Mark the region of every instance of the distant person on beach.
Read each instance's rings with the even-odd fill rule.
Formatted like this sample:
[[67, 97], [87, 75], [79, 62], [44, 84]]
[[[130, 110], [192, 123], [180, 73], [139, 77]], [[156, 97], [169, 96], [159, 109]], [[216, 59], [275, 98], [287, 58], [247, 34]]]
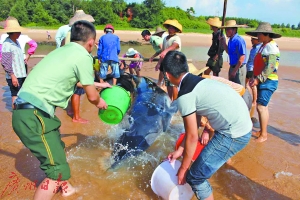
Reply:
[[[143, 38], [145, 41], [149, 41], [153, 48], [155, 52], [156, 53], [152, 55], [149, 60], [150, 62], [154, 61], [152, 60], [161, 53], [163, 43], [163, 39], [159, 36], [158, 35], [154, 35], [154, 33], [152, 36], [149, 30], [143, 30], [141, 34]], [[166, 31], [161, 30], [160, 32], [162, 33]]]
[[9, 36], [4, 40], [1, 51], [2, 55], [1, 62], [6, 74], [6, 80], [10, 89], [11, 93], [12, 101], [12, 107], [14, 110], [14, 102], [17, 97], [17, 93], [18, 93], [24, 82], [27, 75], [24, 61], [24, 57], [22, 49], [20, 44], [17, 40], [21, 34], [21, 32], [25, 30], [24, 28], [20, 26], [17, 19], [10, 17], [5, 22], [6, 26], [5, 26], [4, 30]]
[[116, 85], [117, 81], [117, 80], [120, 76], [119, 64], [119, 60], [118, 56], [121, 50], [120, 41], [119, 37], [118, 36], [114, 34], [114, 28], [111, 24], [107, 24], [104, 29], [104, 35], [100, 37], [98, 44], [98, 47], [97, 54], [99, 62], [101, 62], [100, 67], [99, 76], [100, 82], [104, 82], [104, 80], [107, 76], [108, 68], [110, 66], [112, 71], [110, 75], [113, 77], [113, 85]]
[[164, 27], [168, 30], [168, 36], [164, 38], [163, 43], [163, 47], [162, 51], [159, 55], [160, 58], [155, 68], [156, 71], [160, 70], [158, 81], [158, 85], [161, 86], [162, 84], [163, 79], [164, 79], [165, 85], [167, 88], [168, 94], [171, 99], [171, 100], [175, 100], [177, 97], [178, 92], [177, 87], [173, 87], [175, 86], [164, 76], [163, 72], [163, 68], [161, 67], [161, 63], [167, 53], [174, 50], [177, 51], [181, 51], [181, 40], [179, 36], [175, 33], [181, 33], [182, 31], [182, 25], [176, 20], [167, 20], [163, 23]]
[[[71, 110], [68, 106], [67, 111], [68, 115], [72, 116], [72, 121], [76, 123], [88, 123], [88, 120], [84, 119], [80, 116], [80, 99], [81, 95], [85, 94], [85, 92], [80, 82], [76, 84], [76, 88], [71, 98]], [[77, 10], [74, 15], [69, 21], [69, 28], [67, 27], [62, 26], [59, 30], [60, 33], [56, 33], [60, 35], [58, 42], [60, 41], [62, 43], [58, 46], [64, 46], [64, 45], [69, 43], [70, 41], [71, 33], [70, 29], [75, 22], [81, 20], [85, 20], [90, 22], [94, 22], [95, 21], [93, 17], [91, 15], [85, 14], [83, 10]]]
[[254, 117], [254, 112], [256, 108], [257, 92], [257, 88], [256, 86], [250, 87], [249, 83], [250, 82], [248, 81], [254, 77], [253, 72], [254, 63], [254, 59], [256, 55], [262, 44], [258, 39], [257, 37], [251, 37], [252, 48], [251, 48], [248, 60], [246, 65], [247, 69], [246, 80], [246, 86], [249, 91], [252, 90], [252, 107], [250, 112], [250, 116], [253, 123], [254, 123], [258, 120], [255, 118]]
[[[130, 64], [128, 66], [130, 74], [134, 74], [134, 71], [137, 76], [140, 76], [140, 71], [142, 67], [143, 63], [143, 61], [130, 61]], [[126, 53], [121, 57], [126, 58], [143, 58], [143, 57], [139, 52], [132, 48], [129, 48]], [[123, 60], [121, 63], [122, 67], [120, 67], [125, 69], [127, 65], [125, 61]]]
[[278, 77], [277, 73], [279, 65], [280, 52], [277, 43], [272, 39], [281, 37], [281, 35], [274, 32], [270, 24], [271, 23], [263, 22], [259, 24], [256, 30], [247, 32], [245, 33], [251, 36], [258, 37], [259, 42], [263, 42], [257, 53], [254, 60], [254, 68], [259, 67], [260, 64], [262, 64], [262, 72], [258, 75], [251, 78], [249, 83], [251, 87], [257, 86], [257, 110], [259, 118], [260, 126], [260, 130], [253, 134], [258, 137], [256, 140], [258, 142], [263, 142], [267, 140], [267, 128], [269, 117], [268, 104], [273, 94], [278, 86]]
[[[248, 109], [244, 101], [237, 92], [227, 85], [213, 80], [203, 78], [189, 73], [187, 59], [183, 53], [176, 51], [169, 51], [166, 55], [161, 65], [166, 76], [171, 83], [177, 86], [179, 91], [177, 101], [179, 110], [182, 116], [186, 135], [186, 139], [184, 145], [184, 151], [177, 154], [173, 153], [168, 154], [168, 159], [172, 162], [183, 154], [183, 159], [177, 174], [178, 178], [178, 184], [182, 185], [186, 182], [190, 184], [195, 194], [198, 199], [213, 199], [212, 189], [208, 180], [226, 161], [245, 147], [248, 143], [251, 137], [251, 133], [252, 125]], [[215, 130], [214, 135], [209, 141], [201, 153], [191, 166], [190, 166], [196, 147], [198, 140], [198, 128], [201, 116], [207, 117], [213, 129]]]
[[225, 25], [220, 28], [225, 28], [226, 36], [229, 37], [228, 46], [226, 43], [225, 38], [220, 40], [223, 44], [223, 46], [229, 57], [229, 62], [230, 66], [228, 74], [229, 80], [242, 85], [245, 87], [246, 75], [247, 72], [246, 67], [246, 43], [244, 39], [237, 33], [238, 28], [241, 25], [237, 25], [236, 21], [234, 20], [230, 20], [225, 23]]
[[218, 17], [213, 17], [215, 18], [209, 18], [207, 21], [207, 22], [210, 26], [211, 30], [213, 31], [212, 36], [212, 44], [209, 49], [207, 55], [208, 53], [209, 58], [206, 64], [207, 67], [210, 67], [204, 73], [205, 75], [209, 75], [212, 70], [214, 76], [218, 76], [223, 64], [223, 57], [222, 57], [224, 49], [222, 44], [221, 46], [219, 41], [221, 37], [224, 37], [220, 29], [219, 28], [221, 27], [222, 23]]
[[47, 39], [50, 40], [51, 38], [50, 32], [48, 30], [46, 31], [47, 35]]
[[[36, 42], [27, 35], [21, 34], [17, 40], [18, 41], [20, 45], [24, 56], [24, 60], [26, 71], [27, 74], [28, 72], [28, 62], [31, 56], [32, 55], [34, 54], [37, 47], [38, 46]], [[2, 51], [1, 53], [2, 47], [2, 45], [5, 40], [8, 36], [8, 35], [9, 34], [5, 33], [1, 35], [0, 44], [0, 62], [2, 57]], [[27, 54], [26, 56], [25, 49], [27, 43], [29, 46], [28, 51], [27, 49]], [[17, 20], [13, 17], [8, 17], [7, 19], [13, 19]]]
[[[55, 109], [58, 107], [65, 108], [68, 104], [68, 99], [72, 96], [76, 84], [80, 82], [87, 94], [88, 100], [99, 109], [106, 109], [107, 106], [105, 102], [100, 96], [94, 85], [94, 81], [92, 65], [93, 59], [90, 53], [92, 52], [96, 38], [96, 30], [92, 23], [83, 20], [75, 22], [71, 29], [71, 42], [66, 44], [64, 48], [58, 48], [50, 53], [38, 63], [28, 76], [18, 94], [18, 97], [15, 102], [15, 109], [12, 116], [12, 125], [14, 130], [24, 144], [40, 162], [40, 168], [45, 172], [46, 177], [37, 188], [33, 199], [38, 200], [42, 199], [46, 200], [51, 199], [60, 189], [64, 197], [74, 194], [77, 190], [69, 182], [70, 176], [70, 167], [66, 160], [65, 145], [61, 138], [59, 130], [61, 123], [59, 119], [55, 116]], [[47, 190], [42, 186], [47, 184]], [[65, 70], [61, 74], [61, 69]]]

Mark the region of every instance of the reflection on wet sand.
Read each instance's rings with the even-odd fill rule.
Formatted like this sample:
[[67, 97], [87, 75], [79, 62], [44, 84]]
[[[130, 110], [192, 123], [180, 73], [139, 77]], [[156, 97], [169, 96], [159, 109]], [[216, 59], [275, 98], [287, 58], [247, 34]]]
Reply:
[[[300, 199], [300, 176], [299, 145], [300, 141], [299, 126], [299, 105], [300, 95], [299, 91], [300, 69], [293, 67], [281, 67], [279, 74], [280, 79], [279, 88], [275, 93], [270, 105], [270, 120], [268, 128], [269, 133], [268, 140], [264, 143], [258, 144], [251, 140], [248, 146], [234, 157], [231, 165], [224, 165], [210, 180], [214, 189], [215, 199]], [[128, 199], [159, 199], [152, 191], [149, 183], [153, 171], [172, 149], [178, 136], [183, 130], [182, 119], [178, 114], [174, 115], [169, 129], [158, 137], [157, 141], [145, 152], [135, 158], [126, 160], [118, 170], [114, 171], [107, 170], [111, 163], [111, 153], [113, 149], [113, 144], [122, 131], [118, 126], [111, 126], [104, 124], [99, 120], [96, 108], [90, 104], [83, 94], [80, 107], [82, 116], [90, 121], [87, 125], [72, 123], [72, 120], [63, 109], [57, 109], [56, 113], [62, 122], [61, 132], [63, 140], [66, 144], [66, 150], [71, 169], [71, 183], [80, 188], [79, 193], [74, 195], [71, 199], [107, 199], [111, 200]], [[0, 102], [0, 123], [1, 127], [0, 142], [0, 158], [1, 162], [0, 177], [0, 191], [1, 199], [31, 199], [35, 191], [25, 187], [28, 183], [39, 182], [46, 176], [39, 168], [39, 162], [22, 144], [13, 131], [11, 125], [11, 108], [7, 85], [2, 71], [0, 75], [0, 94], [2, 98]], [[141, 73], [157, 79], [157, 74], [154, 70], [153, 64], [145, 63]], [[18, 187], [14, 190], [5, 190], [6, 186], [12, 181], [10, 177], [13, 171], [19, 178]], [[221, 73], [221, 77], [227, 77], [228, 66], [224, 66]], [[193, 62], [196, 67], [204, 66], [204, 62]], [[34, 66], [38, 59], [32, 59], [29, 66]], [[63, 199], [58, 193], [54, 199]]]

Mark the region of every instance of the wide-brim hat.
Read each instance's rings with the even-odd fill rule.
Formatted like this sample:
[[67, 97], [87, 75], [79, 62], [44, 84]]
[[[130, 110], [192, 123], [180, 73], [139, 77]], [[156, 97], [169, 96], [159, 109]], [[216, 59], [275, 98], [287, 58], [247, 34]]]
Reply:
[[236, 20], [229, 20], [225, 22], [225, 25], [220, 27], [221, 29], [228, 28], [234, 28], [243, 27], [243, 25], [238, 25], [236, 22]]
[[168, 25], [170, 25], [178, 29], [180, 34], [182, 31], [182, 25], [176, 20], [166, 20], [163, 24], [163, 25], [166, 29]]
[[13, 17], [8, 17], [5, 22], [4, 29], [3, 28], [2, 32], [10, 33], [17, 32], [21, 32], [27, 30], [26, 28], [20, 26], [20, 25], [17, 19]]
[[199, 75], [208, 69], [210, 67], [204, 67], [200, 69], [197, 69], [194, 65], [193, 63], [188, 63], [189, 71], [190, 73], [198, 76]]
[[257, 28], [255, 29], [257, 30], [252, 31], [244, 32], [248, 35], [255, 37], [257, 37], [258, 33], [271, 33], [272, 35], [272, 37], [270, 36], [272, 38], [280, 38], [281, 36], [281, 35], [274, 32], [273, 31], [271, 26], [270, 23], [266, 22], [261, 22]]
[[152, 34], [155, 35], [156, 35], [160, 33], [164, 33], [166, 31], [164, 30], [160, 27], [157, 27], [155, 33]]
[[74, 13], [76, 14], [69, 20], [69, 26], [72, 26], [75, 22], [80, 20], [84, 20], [88, 21], [92, 23], [96, 21], [94, 19], [91, 15], [85, 14], [86, 13], [82, 10], [78, 10]]
[[138, 52], [132, 48], [129, 48], [126, 53], [126, 56], [132, 56], [136, 54]]
[[210, 25], [218, 28], [222, 26], [222, 21], [219, 21], [221, 20], [217, 17], [213, 17], [215, 18], [210, 18], [205, 22]]

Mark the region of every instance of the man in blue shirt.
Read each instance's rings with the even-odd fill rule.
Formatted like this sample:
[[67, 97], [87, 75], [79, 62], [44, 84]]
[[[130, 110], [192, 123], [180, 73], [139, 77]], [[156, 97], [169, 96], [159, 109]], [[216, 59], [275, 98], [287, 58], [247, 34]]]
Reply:
[[228, 76], [230, 81], [243, 85], [245, 87], [247, 70], [246, 69], [246, 45], [245, 41], [242, 37], [238, 35], [237, 31], [238, 27], [241, 27], [241, 25], [237, 25], [235, 20], [230, 20], [225, 23], [225, 25], [220, 28], [225, 28], [226, 36], [229, 37], [228, 45], [227, 46], [225, 40], [221, 40], [223, 41], [223, 45], [225, 50], [229, 56], [229, 61], [230, 67]]
[[111, 24], [107, 24], [104, 29], [105, 35], [101, 36], [100, 40], [99, 38], [98, 49], [97, 54], [99, 62], [101, 61], [100, 69], [99, 73], [100, 83], [104, 82], [103, 79], [106, 79], [108, 68], [108, 66], [111, 66], [111, 71], [112, 69], [111, 75], [113, 78], [113, 85], [116, 85], [117, 79], [118, 78], [120, 77], [119, 64], [118, 54], [120, 53], [120, 41], [118, 36], [113, 34], [114, 32], [114, 28]]

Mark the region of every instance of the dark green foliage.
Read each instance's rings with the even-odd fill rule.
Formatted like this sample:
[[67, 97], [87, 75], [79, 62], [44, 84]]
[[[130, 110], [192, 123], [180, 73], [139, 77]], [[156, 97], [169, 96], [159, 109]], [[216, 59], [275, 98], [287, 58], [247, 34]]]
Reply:
[[5, 20], [9, 15], [11, 9], [15, 3], [15, 1], [13, 0], [0, 0], [1, 9], [0, 10], [0, 21]]
[[14, 4], [10, 10], [9, 16], [10, 16], [14, 17], [18, 19], [20, 25], [27, 25], [25, 24], [29, 23], [28, 14], [26, 9], [24, 9], [25, 7], [25, 1], [23, 0], [17, 0], [15, 4]]
[[[17, 18], [22, 26], [37, 27], [50, 27], [55, 28], [59, 27], [63, 24], [68, 24], [70, 18], [74, 16], [75, 11], [80, 9], [84, 10], [84, 12], [93, 16], [95, 20], [94, 24], [101, 29], [107, 24], [110, 23], [114, 25], [116, 29], [122, 29], [122, 30], [135, 28], [140, 30], [146, 28], [153, 29], [157, 26], [162, 26], [163, 22], [168, 19], [176, 19], [183, 25], [183, 32], [192, 32], [211, 33], [210, 27], [206, 22], [207, 18], [215, 16], [195, 16], [195, 11], [192, 6], [185, 11], [178, 7], [165, 7], [164, 0], [144, 0], [140, 3], [129, 3], [125, 0], [0, 0], [0, 21], [5, 20], [9, 15]], [[295, 36], [300, 37], [300, 21], [298, 25], [283, 24], [272, 24], [272, 28], [285, 36]], [[237, 24], [243, 24], [248, 25], [251, 29], [255, 29], [261, 21], [256, 19], [252, 19], [232, 17], [226, 17], [226, 21], [233, 19], [237, 21]], [[239, 29], [239, 33], [241, 34], [250, 29]]]

